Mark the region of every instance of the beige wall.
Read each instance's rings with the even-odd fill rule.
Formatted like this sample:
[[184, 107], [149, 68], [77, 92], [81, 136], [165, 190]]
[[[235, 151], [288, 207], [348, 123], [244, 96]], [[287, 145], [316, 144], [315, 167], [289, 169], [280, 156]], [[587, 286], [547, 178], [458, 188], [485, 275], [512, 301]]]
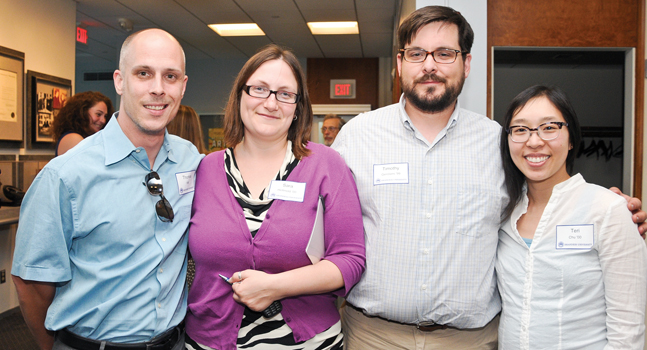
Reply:
[[[71, 0], [0, 0], [0, 46], [25, 53], [25, 75], [27, 70], [31, 70], [67, 79], [74, 81], [75, 65], [76, 3]], [[7, 282], [0, 285], [0, 313], [19, 306], [10, 274], [15, 234], [17, 225], [13, 225], [0, 225], [0, 270], [5, 269], [7, 276]], [[0, 149], [0, 154], [23, 154], [54, 153], [50, 150], [33, 152], [22, 149]]]

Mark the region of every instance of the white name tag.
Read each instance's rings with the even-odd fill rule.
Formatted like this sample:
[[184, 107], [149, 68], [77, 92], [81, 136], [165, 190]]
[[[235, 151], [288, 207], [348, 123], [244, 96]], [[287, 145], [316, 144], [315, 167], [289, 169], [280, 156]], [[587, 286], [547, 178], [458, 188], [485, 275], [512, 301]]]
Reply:
[[193, 192], [195, 188], [195, 171], [187, 171], [189, 172], [176, 173], [176, 178], [178, 186], [179, 195], [183, 195], [187, 193]]
[[556, 249], [574, 249], [589, 250], [593, 247], [594, 241], [594, 228], [593, 224], [589, 224], [585, 225], [558, 225], [556, 228]]
[[285, 181], [273, 180], [270, 185], [268, 196], [268, 198], [273, 199], [285, 200], [286, 201], [303, 202], [304, 198], [306, 183], [302, 183], [289, 181]]
[[408, 167], [408, 163], [394, 163], [392, 164], [374, 164], [374, 176], [373, 183], [374, 185], [393, 184], [409, 184]]

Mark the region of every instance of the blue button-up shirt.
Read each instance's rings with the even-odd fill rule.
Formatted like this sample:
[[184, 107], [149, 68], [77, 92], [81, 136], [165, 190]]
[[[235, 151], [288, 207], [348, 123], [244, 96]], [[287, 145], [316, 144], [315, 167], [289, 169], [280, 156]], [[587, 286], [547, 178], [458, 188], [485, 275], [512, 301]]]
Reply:
[[[446, 126], [434, 140], [427, 140], [414, 126], [404, 108], [405, 101], [403, 97], [399, 103], [357, 116], [342, 128], [332, 147], [339, 151], [354, 175], [359, 193], [366, 238], [366, 270], [347, 298], [350, 303], [372, 315], [400, 322], [416, 324], [434, 322], [461, 328], [475, 328], [485, 326], [500, 310], [500, 300], [496, 286], [494, 269], [501, 213], [508, 200], [504, 185], [504, 178], [499, 151], [500, 125], [486, 117], [460, 108], [458, 103]], [[380, 181], [378, 167], [400, 168], [400, 181]]]
[[116, 113], [103, 130], [84, 140], [71, 150], [49, 162], [32, 183], [23, 201], [17, 235], [12, 274], [28, 280], [56, 283], [56, 295], [47, 313], [45, 327], [50, 330], [68, 329], [81, 336], [116, 342], [137, 342], [146, 341], [181, 322], [185, 315], [186, 303], [185, 279], [186, 275], [187, 232], [193, 195], [193, 175], [202, 157], [191, 143], [167, 133], [154, 165], [163, 183], [164, 194], [176, 214], [172, 223], [162, 222], [156, 215], [155, 204], [161, 197], [151, 195], [143, 183], [151, 168], [146, 151], [133, 145], [120, 128]]

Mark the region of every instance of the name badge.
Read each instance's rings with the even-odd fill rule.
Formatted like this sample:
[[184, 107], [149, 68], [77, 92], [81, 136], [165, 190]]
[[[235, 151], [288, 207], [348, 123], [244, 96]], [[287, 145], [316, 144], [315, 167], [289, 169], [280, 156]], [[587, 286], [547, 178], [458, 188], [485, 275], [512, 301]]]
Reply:
[[373, 183], [374, 185], [393, 184], [409, 184], [408, 163], [394, 163], [392, 164], [374, 164], [374, 176]]
[[594, 228], [593, 224], [589, 224], [585, 225], [558, 225], [556, 228], [556, 249], [570, 249], [589, 250], [593, 247], [594, 241]]
[[194, 192], [195, 188], [195, 171], [187, 171], [189, 172], [176, 173], [176, 178], [178, 186], [179, 195], [183, 195], [187, 193]]
[[268, 198], [273, 199], [286, 200], [284, 201], [303, 202], [304, 200], [306, 183], [302, 183], [289, 181], [285, 181], [273, 180], [270, 185], [268, 196]]

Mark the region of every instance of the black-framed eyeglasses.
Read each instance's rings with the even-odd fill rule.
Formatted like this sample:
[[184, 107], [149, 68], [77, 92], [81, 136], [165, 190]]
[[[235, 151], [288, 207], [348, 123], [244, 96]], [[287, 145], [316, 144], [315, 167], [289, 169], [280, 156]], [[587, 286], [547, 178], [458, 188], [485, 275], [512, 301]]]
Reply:
[[157, 196], [158, 194], [161, 198], [155, 205], [156, 212], [159, 219], [163, 222], [172, 222], [174, 217], [173, 209], [168, 201], [163, 194], [163, 185], [160, 177], [157, 172], [153, 171], [146, 175], [144, 184], [147, 188], [150, 195]]
[[532, 132], [536, 131], [538, 135], [542, 140], [547, 141], [553, 140], [559, 137], [561, 130], [563, 126], [568, 126], [568, 123], [564, 122], [548, 122], [540, 125], [536, 128], [530, 128], [526, 126], [520, 125], [511, 126], [505, 130], [510, 136], [511, 140], [518, 143], [527, 142], [529, 139]]
[[436, 63], [445, 64], [450, 64], [455, 62], [457, 58], [459, 53], [469, 53], [453, 49], [439, 49], [432, 51], [427, 51], [422, 49], [416, 48], [399, 49], [399, 51], [403, 53], [402, 56], [407, 62], [416, 63], [420, 63], [425, 61], [428, 55], [431, 55], [433, 59]]
[[327, 131], [329, 131], [333, 132], [337, 130], [339, 130], [339, 128], [337, 127], [332, 126], [330, 127], [323, 127], [321, 128], [321, 132], [324, 133]]
[[244, 85], [243, 89], [249, 96], [259, 98], [269, 98], [270, 94], [274, 94], [277, 100], [277, 101], [285, 103], [295, 104], [299, 101], [300, 95], [296, 93], [281, 90], [277, 91], [270, 90], [269, 88], [261, 86], [256, 86]]

